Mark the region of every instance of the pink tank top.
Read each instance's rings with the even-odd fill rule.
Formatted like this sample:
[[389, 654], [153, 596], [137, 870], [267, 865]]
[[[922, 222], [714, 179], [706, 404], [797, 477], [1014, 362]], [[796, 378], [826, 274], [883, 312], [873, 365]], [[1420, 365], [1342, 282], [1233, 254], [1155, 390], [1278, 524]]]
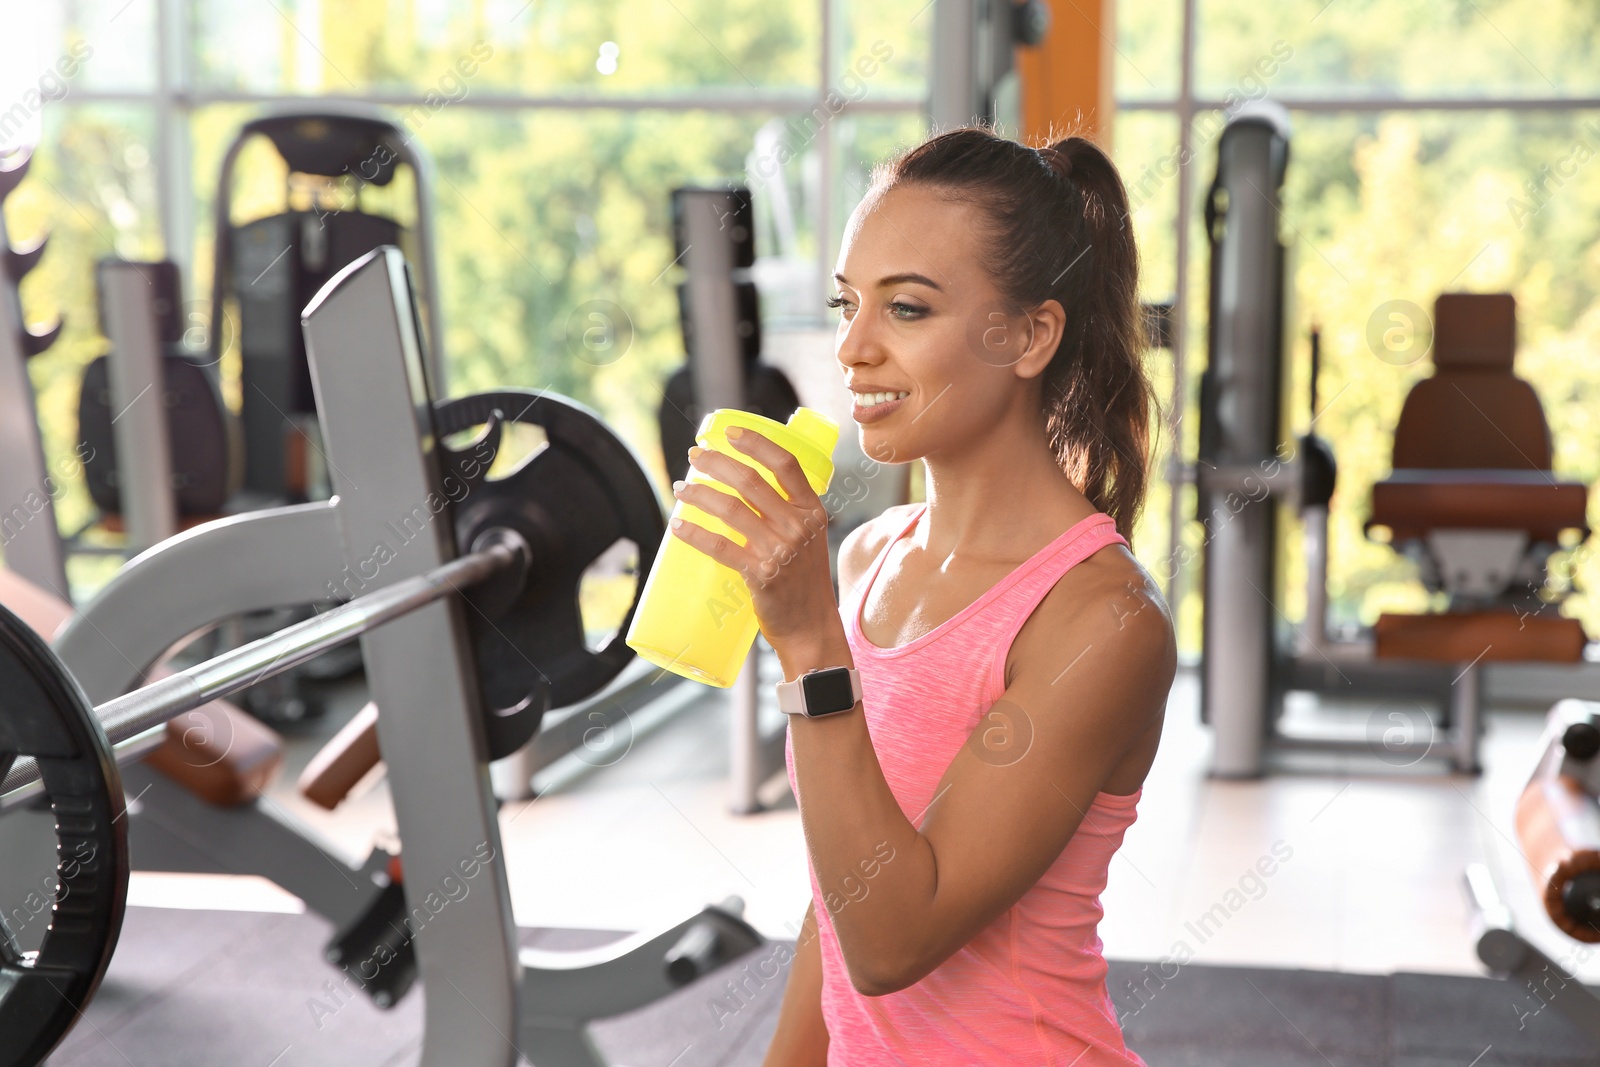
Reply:
[[[865, 997], [851, 986], [836, 934], [813, 871], [811, 878], [823, 972], [822, 1008], [829, 1036], [829, 1067], [935, 1067], [995, 1064], [1064, 1067], [1144, 1067], [1144, 1061], [1127, 1049], [1105, 983], [1107, 969], [1097, 929], [1109, 864], [1135, 814], [1141, 790], [1127, 796], [1099, 792], [1078, 831], [1051, 867], [1014, 905], [923, 979], [906, 989], [880, 997]], [[905, 645], [885, 649], [870, 643], [860, 628], [860, 608], [895, 542], [909, 533], [927, 509], [921, 504], [878, 555], [857, 590], [841, 594], [846, 633], [862, 683], [864, 712], [877, 758], [902, 810], [914, 823], [931, 802], [938, 782], [983, 715], [1004, 690], [1004, 666], [1012, 642], [1033, 610], [1068, 569], [1107, 545], [1125, 543], [1108, 515], [1096, 513], [1074, 525], [954, 617]], [[791, 785], [795, 786], [792, 747], [785, 747]]]

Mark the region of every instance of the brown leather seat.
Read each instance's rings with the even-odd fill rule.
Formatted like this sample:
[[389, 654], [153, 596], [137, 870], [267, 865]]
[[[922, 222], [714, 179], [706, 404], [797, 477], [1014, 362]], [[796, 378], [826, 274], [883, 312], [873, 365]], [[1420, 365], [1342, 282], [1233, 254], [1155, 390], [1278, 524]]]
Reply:
[[[168, 721], [163, 743], [145, 757], [148, 763], [211, 804], [230, 807], [249, 803], [266, 791], [283, 763], [282, 740], [273, 730], [227, 702], [219, 699]], [[66, 602], [0, 566], [0, 602], [48, 641], [66, 622], [73, 612]], [[152, 681], [171, 672], [159, 666], [150, 671]]]
[[1434, 470], [1491, 469], [1549, 471], [1551, 464], [1551, 438], [1540, 401], [1530, 385], [1513, 374], [1515, 347], [1515, 300], [1510, 294], [1440, 294], [1435, 303], [1433, 356], [1434, 376], [1416, 383], [1405, 402], [1394, 436], [1393, 468]]
[[[1510, 294], [1449, 293], [1437, 297], [1434, 316], [1433, 375], [1416, 383], [1405, 400], [1395, 432], [1392, 475], [1374, 485], [1367, 533], [1386, 527], [1392, 547], [1423, 558], [1438, 545], [1429, 535], [1451, 531], [1504, 531], [1526, 535], [1527, 550], [1542, 583], [1543, 560], [1568, 536], [1569, 546], [1588, 537], [1587, 488], [1583, 483], [1557, 479], [1551, 471], [1552, 439], [1537, 393], [1513, 372], [1516, 340], [1515, 301]], [[1433, 616], [1383, 615], [1375, 631], [1377, 656], [1431, 659], [1580, 659], [1586, 638], [1579, 622], [1544, 611], [1520, 610], [1536, 600], [1536, 587], [1507, 589], [1500, 603], [1474, 604]]]
[[1388, 527], [1394, 543], [1425, 537], [1431, 529], [1521, 529], [1528, 532], [1530, 541], [1558, 543], [1563, 531], [1577, 531], [1580, 540], [1587, 537], [1587, 486], [1580, 482], [1557, 480], [1545, 471], [1493, 470], [1423, 470], [1399, 469], [1373, 487], [1372, 510], [1366, 528]]
[[1524, 529], [1532, 541], [1556, 541], [1562, 531], [1572, 529], [1587, 537], [1586, 485], [1555, 479], [1551, 473], [1551, 437], [1540, 401], [1530, 385], [1514, 375], [1515, 301], [1511, 295], [1453, 293], [1440, 295], [1435, 304], [1434, 375], [1415, 384], [1404, 403], [1394, 436], [1392, 475], [1374, 486], [1371, 517], [1366, 528], [1389, 527], [1394, 543], [1421, 537], [1434, 528]]

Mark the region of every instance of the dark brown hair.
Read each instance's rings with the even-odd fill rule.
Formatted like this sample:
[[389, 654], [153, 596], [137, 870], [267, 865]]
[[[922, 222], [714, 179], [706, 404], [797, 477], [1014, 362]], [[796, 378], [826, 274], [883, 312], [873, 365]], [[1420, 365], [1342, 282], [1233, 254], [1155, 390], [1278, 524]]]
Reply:
[[947, 198], [976, 205], [992, 223], [980, 246], [985, 265], [1011, 312], [1030, 310], [1053, 298], [1060, 302], [1067, 315], [1062, 339], [1042, 378], [1042, 415], [1055, 458], [1074, 485], [1100, 510], [1110, 515], [1129, 542], [1146, 493], [1153, 394], [1142, 363], [1145, 345], [1138, 293], [1138, 260], [1124, 184], [1109, 158], [1090, 140], [1072, 135], [1038, 149], [1009, 140], [982, 126], [966, 126], [939, 134], [873, 170], [873, 188], [884, 191], [898, 184], [927, 186]]

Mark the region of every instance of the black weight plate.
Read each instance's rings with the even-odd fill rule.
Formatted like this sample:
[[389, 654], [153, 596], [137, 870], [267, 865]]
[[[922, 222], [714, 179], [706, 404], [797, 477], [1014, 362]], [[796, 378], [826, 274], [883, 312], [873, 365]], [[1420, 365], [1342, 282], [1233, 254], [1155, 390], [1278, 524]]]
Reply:
[[[532, 390], [509, 389], [435, 402], [435, 430], [442, 438], [490, 422], [499, 411], [502, 423], [532, 424], [543, 428], [548, 444], [506, 477], [489, 480], [479, 472], [485, 448], [499, 441], [493, 432], [447, 457], [445, 466], [468, 483], [454, 508], [458, 547], [464, 553], [485, 532], [499, 526], [517, 531], [530, 546], [533, 561], [526, 584], [509, 607], [496, 594], [494, 579], [469, 594], [465, 614], [472, 638], [487, 711], [504, 715], [537, 694], [547, 695], [550, 708], [573, 704], [597, 692], [616, 677], [633, 655], [623, 638], [666, 529], [661, 501], [637, 456], [592, 411], [567, 398]], [[620, 537], [638, 545], [638, 578], [633, 600], [617, 632], [597, 652], [586, 648], [578, 597], [584, 570]]]
[[129, 872], [123, 790], [109, 741], [82, 690], [42, 639], [10, 612], [0, 607], [0, 768], [22, 754], [36, 758], [57, 825], [57, 888], [51, 922], [34, 959], [21, 958], [8, 937], [0, 936], [0, 1067], [31, 1067], [44, 1059], [72, 1027], [98, 987], [116, 944], [125, 910]]
[[[205, 369], [178, 355], [163, 357], [165, 404], [170, 445], [174, 500], [179, 516], [215, 515], [233, 490], [233, 454], [228, 414], [218, 388]], [[95, 505], [103, 512], [115, 514], [122, 511], [118, 478], [119, 470], [112, 422], [117, 413], [111, 409], [108, 356], [100, 356], [88, 363], [83, 375], [78, 406], [79, 454], [83, 457], [85, 484]]]

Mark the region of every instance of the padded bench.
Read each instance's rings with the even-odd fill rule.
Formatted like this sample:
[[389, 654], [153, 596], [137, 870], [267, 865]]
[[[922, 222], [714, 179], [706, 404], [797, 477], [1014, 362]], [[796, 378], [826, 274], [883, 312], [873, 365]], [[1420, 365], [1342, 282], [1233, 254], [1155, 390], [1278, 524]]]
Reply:
[[1373, 486], [1371, 515], [1364, 527], [1369, 534], [1376, 527], [1388, 527], [1393, 544], [1424, 538], [1434, 529], [1510, 529], [1526, 531], [1531, 542], [1558, 542], [1563, 531], [1577, 531], [1581, 542], [1590, 532], [1587, 520], [1587, 486], [1582, 482], [1556, 481], [1546, 470], [1460, 469], [1445, 470], [1398, 469]]

